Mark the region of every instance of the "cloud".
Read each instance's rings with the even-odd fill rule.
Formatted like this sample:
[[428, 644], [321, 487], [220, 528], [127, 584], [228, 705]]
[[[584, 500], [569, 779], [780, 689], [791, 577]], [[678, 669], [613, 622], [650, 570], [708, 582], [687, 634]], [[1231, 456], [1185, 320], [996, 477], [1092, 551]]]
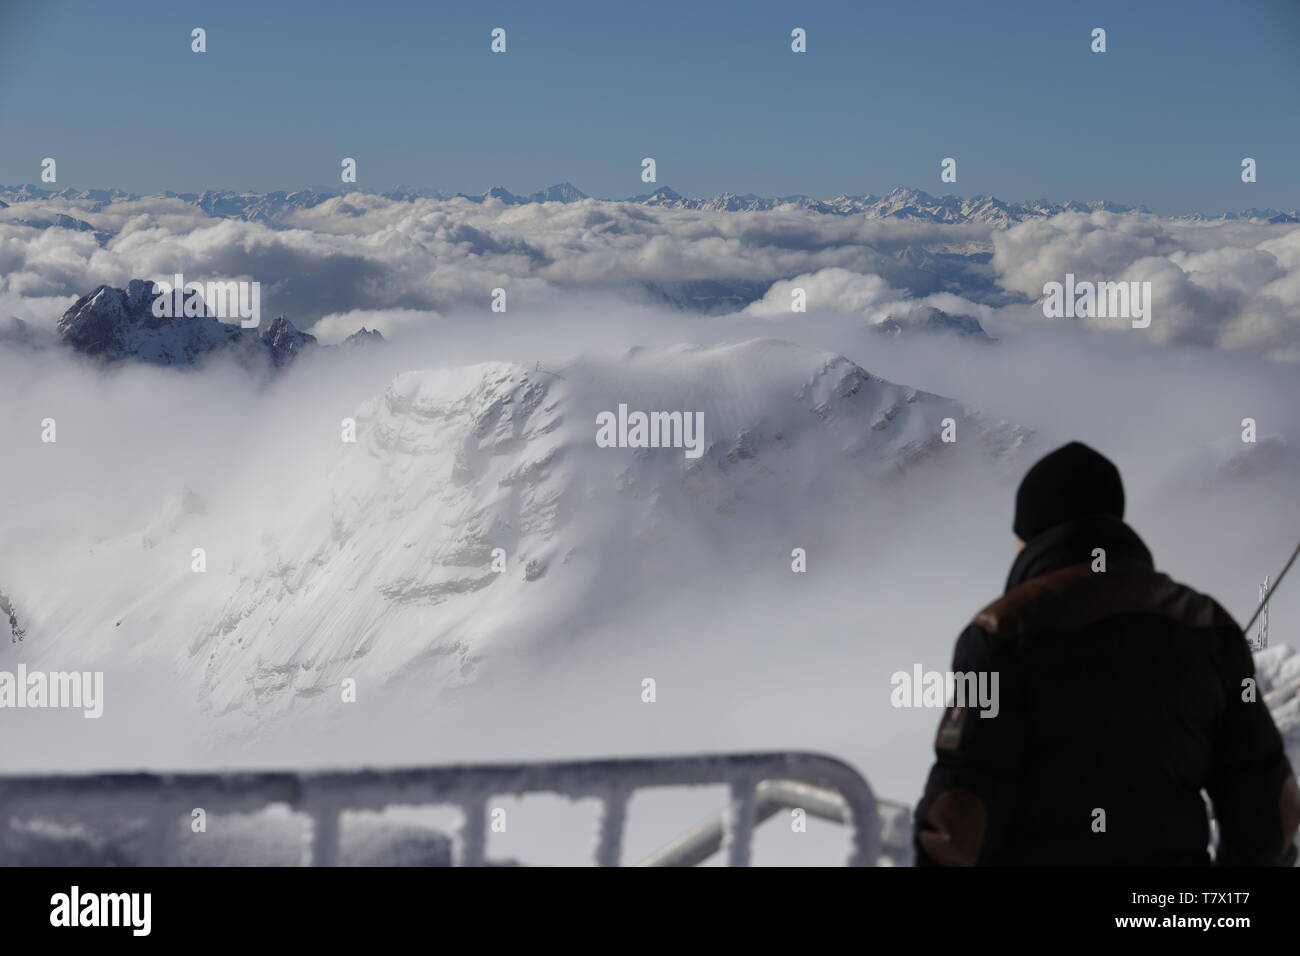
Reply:
[[436, 312], [406, 309], [371, 310], [359, 309], [326, 315], [313, 327], [312, 332], [322, 344], [336, 344], [361, 329], [378, 330], [388, 339], [403, 329], [425, 326], [437, 319]]
[[[370, 194], [348, 194], [307, 209], [283, 208], [273, 224], [208, 217], [189, 203], [160, 196], [122, 202], [51, 200], [15, 204], [0, 217], [0, 308], [37, 326], [51, 326], [65, 305], [101, 283], [122, 285], [131, 277], [256, 280], [262, 282], [264, 310], [309, 329], [326, 318], [325, 337], [349, 334], [342, 324], [350, 313], [389, 332], [413, 329], [442, 315], [488, 315], [493, 289], [504, 288], [510, 310], [561, 312], [577, 293], [597, 293], [630, 303], [666, 298], [685, 309], [789, 318], [790, 290], [805, 287], [810, 307], [853, 314], [871, 321], [925, 305], [986, 320], [996, 313], [1011, 326], [1046, 321], [1035, 306], [1045, 283], [1072, 273], [1080, 279], [1150, 281], [1154, 298], [1153, 323], [1142, 335], [1157, 342], [1258, 352], [1282, 359], [1300, 359], [1300, 227], [1238, 221], [1202, 222], [1135, 213], [1065, 213], [1000, 229], [980, 224], [946, 224], [828, 215], [794, 207], [752, 212], [712, 212], [599, 201], [514, 205], [463, 199], [398, 201]], [[102, 244], [91, 231], [16, 226], [15, 219], [49, 217], [57, 213], [81, 219], [109, 238]], [[1084, 320], [1083, 327], [1106, 331], [1115, 323]]]
[[[1072, 274], [1079, 280], [1152, 282], [1152, 324], [1143, 332], [1158, 342], [1188, 344], [1261, 352], [1280, 358], [1300, 358], [1300, 228], [1293, 225], [1271, 225], [1236, 222], [1211, 223], [1160, 218], [1149, 214], [1065, 213], [1048, 219], [1023, 223], [993, 234], [993, 267], [1002, 286], [1035, 300], [1041, 296], [1044, 284]], [[1116, 327], [1106, 320], [1086, 320], [1085, 324], [1098, 328]]]

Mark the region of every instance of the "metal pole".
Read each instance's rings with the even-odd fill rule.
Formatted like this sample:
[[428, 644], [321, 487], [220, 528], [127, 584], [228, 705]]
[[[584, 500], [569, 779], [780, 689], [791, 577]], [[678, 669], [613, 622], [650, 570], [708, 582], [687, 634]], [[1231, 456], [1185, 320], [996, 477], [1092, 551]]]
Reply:
[[1296, 547], [1275, 581], [1268, 595], [1264, 597], [1259, 606], [1243, 628], [1243, 633], [1248, 633], [1250, 628], [1263, 610], [1274, 593], [1300, 553], [1300, 542]]

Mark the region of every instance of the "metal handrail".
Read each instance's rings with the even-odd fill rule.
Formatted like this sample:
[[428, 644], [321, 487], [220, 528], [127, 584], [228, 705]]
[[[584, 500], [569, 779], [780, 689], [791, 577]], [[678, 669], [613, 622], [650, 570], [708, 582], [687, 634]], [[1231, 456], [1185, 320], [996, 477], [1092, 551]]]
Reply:
[[[849, 823], [849, 808], [843, 797], [835, 790], [809, 783], [785, 780], [767, 780], [758, 785], [753, 819], [755, 828], [782, 810], [801, 809], [811, 816], [839, 824]], [[700, 865], [717, 853], [725, 843], [726, 810], [719, 810], [635, 865], [642, 867], [675, 867]], [[882, 838], [881, 856], [893, 862], [910, 862], [910, 842], [889, 841]], [[900, 804], [877, 800], [877, 814], [883, 816], [882, 811], [888, 813], [891, 823], [910, 814], [908, 808]]]
[[486, 861], [487, 801], [498, 794], [553, 793], [574, 799], [595, 798], [602, 803], [593, 856], [596, 865], [615, 866], [620, 864], [628, 800], [636, 790], [672, 786], [728, 785], [731, 797], [721, 832], [730, 865], [749, 865], [753, 830], [760, 810], [767, 810], [758, 790], [765, 780], [797, 781], [831, 789], [839, 795], [850, 838], [849, 866], [874, 866], [880, 854], [881, 824], [877, 800], [865, 780], [846, 763], [825, 755], [802, 752], [776, 752], [388, 769], [211, 773], [126, 773], [0, 776], [0, 821], [32, 819], [85, 826], [99, 820], [128, 817], [147, 819], [150, 839], [141, 862], [159, 866], [175, 863], [178, 819], [198, 806], [210, 813], [251, 813], [279, 803], [312, 816], [311, 865], [326, 866], [338, 864], [340, 816], [345, 811], [381, 811], [390, 806], [457, 805], [464, 816], [455, 840], [454, 862], [458, 865], [483, 865]]

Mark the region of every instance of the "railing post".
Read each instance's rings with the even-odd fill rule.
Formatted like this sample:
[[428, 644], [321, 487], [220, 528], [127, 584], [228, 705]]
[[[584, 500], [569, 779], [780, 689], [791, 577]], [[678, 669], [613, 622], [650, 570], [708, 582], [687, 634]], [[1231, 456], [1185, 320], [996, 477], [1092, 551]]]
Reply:
[[461, 866], [482, 866], [485, 860], [486, 838], [486, 796], [480, 796], [460, 802], [463, 818], [456, 845], [456, 865]]
[[178, 834], [181, 818], [178, 808], [165, 804], [161, 811], [152, 814], [148, 819], [149, 833], [143, 848], [143, 864], [149, 866], [170, 866], [180, 864], [177, 856]]
[[595, 864], [600, 867], [616, 867], [620, 865], [627, 804], [630, 795], [625, 788], [618, 788], [605, 795], [602, 803], [595, 857]]
[[752, 778], [733, 781], [726, 819], [724, 844], [728, 859], [728, 865], [734, 867], [746, 867], [750, 865], [752, 836], [754, 827], [755, 808], [757, 784]]
[[338, 865], [340, 841], [341, 812], [337, 806], [330, 804], [314, 807], [311, 813], [313, 823], [312, 866], [321, 866], [332, 867]]

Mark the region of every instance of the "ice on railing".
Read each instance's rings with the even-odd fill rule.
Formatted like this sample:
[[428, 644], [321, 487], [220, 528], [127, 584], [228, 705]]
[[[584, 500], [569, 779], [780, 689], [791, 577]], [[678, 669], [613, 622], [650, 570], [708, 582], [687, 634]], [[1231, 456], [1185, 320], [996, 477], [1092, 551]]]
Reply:
[[486, 858], [488, 800], [495, 796], [549, 793], [572, 799], [595, 799], [600, 807], [593, 849], [593, 862], [606, 867], [621, 864], [628, 802], [636, 790], [653, 787], [729, 785], [731, 796], [723, 828], [726, 856], [731, 864], [748, 866], [762, 780], [807, 781], [836, 794], [837, 815], [849, 830], [850, 865], [874, 865], [881, 847], [881, 819], [876, 800], [866, 782], [850, 767], [830, 757], [806, 753], [705, 755], [564, 762], [304, 773], [124, 774], [0, 777], [0, 862], [66, 862], [164, 865], [189, 862], [242, 862], [238, 860], [192, 860], [178, 850], [197, 810], [207, 818], [240, 819], [228, 832], [262, 833], [254, 842], [264, 846], [275, 843], [267, 834], [274, 829], [282, 844], [299, 847], [297, 862], [321, 866], [347, 862], [344, 817], [363, 818], [401, 807], [455, 806], [462, 818], [452, 847], [443, 839], [426, 837], [431, 859], [400, 861], [393, 827], [369, 823], [372, 833], [387, 834], [389, 852], [370, 855], [370, 863], [412, 862], [484, 865]]

